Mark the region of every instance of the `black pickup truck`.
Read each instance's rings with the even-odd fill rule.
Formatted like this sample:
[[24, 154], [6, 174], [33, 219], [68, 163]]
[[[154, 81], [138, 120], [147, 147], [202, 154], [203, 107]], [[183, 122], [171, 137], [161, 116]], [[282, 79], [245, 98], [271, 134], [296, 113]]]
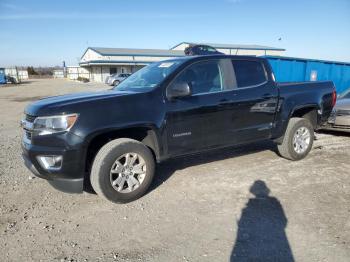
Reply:
[[263, 58], [244, 56], [210, 55], [185, 57], [150, 64], [132, 75], [116, 87], [107, 91], [73, 94], [42, 99], [28, 106], [25, 110], [25, 117], [22, 121], [24, 132], [22, 145], [25, 164], [37, 176], [46, 179], [57, 189], [67, 192], [82, 192], [85, 184], [91, 184], [97, 194], [113, 202], [127, 202], [139, 198], [146, 192], [152, 181], [155, 171], [155, 163], [174, 157], [203, 152], [207, 150], [267, 140], [275, 141], [280, 155], [291, 160], [303, 159], [313, 147], [314, 130], [327, 121], [336, 100], [336, 93], [332, 82], [318, 82], [279, 84], [274, 81], [274, 76], [268, 61]]

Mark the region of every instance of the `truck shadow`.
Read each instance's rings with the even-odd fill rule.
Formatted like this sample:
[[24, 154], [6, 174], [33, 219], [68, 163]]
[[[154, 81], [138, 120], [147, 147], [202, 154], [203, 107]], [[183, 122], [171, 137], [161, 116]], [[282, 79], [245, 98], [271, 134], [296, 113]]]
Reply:
[[228, 147], [228, 148], [212, 150], [205, 153], [181, 157], [167, 160], [159, 164], [158, 164], [153, 182], [148, 192], [148, 193], [154, 190], [161, 185], [177, 171], [193, 166], [200, 165], [205, 163], [209, 163], [226, 159], [231, 158], [247, 155], [259, 152], [269, 150], [275, 152], [277, 155], [275, 144], [271, 141], [263, 141], [257, 143], [235, 147]]
[[232, 262], [251, 261], [279, 261], [292, 262], [294, 259], [285, 230], [288, 222], [282, 206], [280, 202], [277, 198], [269, 196], [270, 190], [266, 185], [264, 181], [258, 180], [253, 183], [249, 191], [255, 196], [250, 198], [243, 210], [240, 219], [237, 223], [238, 226], [236, 240], [231, 253], [230, 260]]
[[[155, 176], [151, 185], [149, 189], [146, 194], [151, 192], [160, 186], [177, 171], [193, 166], [200, 165], [205, 163], [209, 163], [226, 159], [231, 158], [247, 155], [259, 152], [269, 150], [274, 152], [278, 154], [274, 142], [267, 140], [269, 141], [264, 141], [253, 144], [231, 147], [220, 149], [211, 150], [205, 153], [198, 154], [186, 156], [181, 157], [167, 160], [157, 165], [156, 170]], [[96, 194], [92, 187], [89, 179], [84, 179], [84, 192], [92, 194]], [[88, 176], [89, 171], [86, 175]]]

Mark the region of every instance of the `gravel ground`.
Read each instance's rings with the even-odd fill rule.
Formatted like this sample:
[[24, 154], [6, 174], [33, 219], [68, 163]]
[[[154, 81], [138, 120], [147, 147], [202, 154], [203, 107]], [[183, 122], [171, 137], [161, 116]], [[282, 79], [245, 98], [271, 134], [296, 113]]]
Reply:
[[147, 195], [132, 203], [121, 205], [111, 204], [92, 194], [69, 195], [56, 191], [44, 180], [35, 177], [23, 166], [20, 154], [21, 131], [19, 125], [24, 107], [32, 101], [45, 96], [81, 91], [103, 89], [106, 85], [86, 84], [53, 79], [49, 80], [32, 80], [17, 86], [0, 87], [0, 197], [0, 256], [2, 261], [194, 261], [245, 261], [248, 253], [251, 261], [350, 261], [350, 136], [345, 134], [318, 134], [313, 149], [307, 158], [298, 162], [291, 162], [277, 156], [272, 145], [266, 143], [217, 151], [202, 155], [168, 161], [158, 166], [155, 182]]

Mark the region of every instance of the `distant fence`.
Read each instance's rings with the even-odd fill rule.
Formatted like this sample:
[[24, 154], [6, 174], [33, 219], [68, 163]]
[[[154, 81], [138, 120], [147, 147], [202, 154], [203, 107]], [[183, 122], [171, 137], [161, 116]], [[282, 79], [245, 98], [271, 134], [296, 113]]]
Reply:
[[44, 74], [46, 75], [28, 75], [28, 71], [24, 69], [19, 69], [15, 67], [13, 68], [5, 68], [5, 75], [14, 79], [18, 82], [29, 79], [35, 79], [56, 78], [66, 78], [72, 80], [76, 80], [80, 78], [90, 79], [90, 73], [87, 69], [77, 66], [71, 66], [64, 69], [66, 70], [60, 69], [56, 69], [52, 71], [52, 75]]
[[49, 79], [54, 77], [51, 75], [29, 75], [29, 79]]

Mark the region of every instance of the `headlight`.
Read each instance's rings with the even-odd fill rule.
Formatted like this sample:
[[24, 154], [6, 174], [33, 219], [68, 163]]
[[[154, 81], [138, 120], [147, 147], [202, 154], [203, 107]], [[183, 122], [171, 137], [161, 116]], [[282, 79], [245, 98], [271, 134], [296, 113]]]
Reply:
[[78, 118], [78, 114], [71, 114], [69, 115], [52, 116], [44, 117], [37, 117], [34, 122], [33, 125], [33, 130], [35, 135], [46, 135], [55, 133], [60, 132], [68, 131], [74, 124]]

